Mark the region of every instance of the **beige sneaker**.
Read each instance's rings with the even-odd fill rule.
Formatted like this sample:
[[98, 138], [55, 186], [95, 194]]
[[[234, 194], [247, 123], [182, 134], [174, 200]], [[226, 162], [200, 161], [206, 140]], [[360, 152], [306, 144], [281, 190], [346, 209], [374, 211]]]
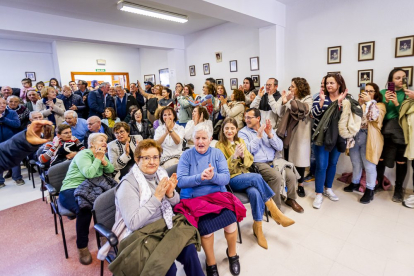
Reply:
[[80, 263], [84, 265], [88, 265], [92, 263], [92, 257], [87, 247], [80, 249], [78, 249], [79, 259]]

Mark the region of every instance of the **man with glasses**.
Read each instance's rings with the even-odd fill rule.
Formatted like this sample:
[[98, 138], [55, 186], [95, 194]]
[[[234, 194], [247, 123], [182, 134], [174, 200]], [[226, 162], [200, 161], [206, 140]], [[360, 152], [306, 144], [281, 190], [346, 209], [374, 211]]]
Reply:
[[[285, 203], [298, 213], [304, 212], [303, 208], [296, 202], [297, 195], [296, 192], [296, 186], [298, 175], [295, 171], [294, 164], [288, 162], [281, 158], [280, 152], [283, 148], [283, 143], [274, 130], [269, 119], [266, 120], [265, 124], [261, 124], [261, 111], [256, 108], [251, 108], [246, 111], [245, 116], [246, 126], [239, 131], [238, 136], [244, 140], [247, 148], [254, 157], [254, 164], [264, 179], [275, 193], [273, 199], [280, 210], [281, 208], [281, 195], [283, 194], [286, 198]], [[287, 192], [283, 191], [283, 181], [286, 182]]]
[[269, 78], [266, 84], [266, 89], [263, 87], [261, 87], [257, 95], [251, 104], [249, 108], [256, 108], [260, 110], [261, 116], [261, 124], [264, 125], [266, 120], [270, 120], [273, 129], [277, 128], [279, 118], [277, 114], [277, 102], [281, 95], [279, 91], [277, 90], [278, 86], [278, 80], [274, 78]]
[[88, 139], [91, 133], [103, 133], [107, 135], [108, 139], [107, 138], [107, 143], [111, 142], [111, 141], [115, 140], [115, 138], [111, 129], [106, 125], [101, 123], [101, 119], [97, 116], [91, 116], [91, 117], [87, 119], [87, 126], [88, 130], [85, 135], [84, 142], [83, 142], [86, 148], [88, 147]]
[[77, 85], [79, 89], [80, 90], [75, 91], [74, 94], [81, 96], [84, 103], [85, 107], [82, 112], [79, 112], [78, 115], [83, 118], [86, 119], [87, 119], [89, 115], [88, 96], [89, 92], [90, 92], [87, 88], [88, 83], [87, 82], [83, 80], [79, 80]]

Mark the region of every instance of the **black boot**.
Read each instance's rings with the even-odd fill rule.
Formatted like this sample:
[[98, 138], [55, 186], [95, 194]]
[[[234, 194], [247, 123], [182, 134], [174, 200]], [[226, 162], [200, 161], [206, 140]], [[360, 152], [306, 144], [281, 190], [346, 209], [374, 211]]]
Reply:
[[229, 266], [231, 274], [235, 276], [240, 274], [240, 268], [239, 257], [238, 255], [231, 257], [229, 257], [228, 253], [228, 249], [226, 249], [226, 253], [229, 260]]
[[219, 275], [216, 263], [215, 265], [208, 266], [206, 261], [206, 268], [207, 276], [219, 276]]
[[392, 197], [392, 201], [397, 202], [399, 203], [403, 201], [403, 194], [404, 194], [403, 190], [402, 183], [396, 183], [395, 185], [393, 199]]
[[360, 184], [356, 184], [352, 183], [342, 189], [346, 192], [350, 192], [357, 191], [359, 188]]
[[360, 200], [360, 203], [365, 204], [367, 204], [374, 199], [374, 191], [370, 189], [366, 188], [365, 192], [363, 196]]

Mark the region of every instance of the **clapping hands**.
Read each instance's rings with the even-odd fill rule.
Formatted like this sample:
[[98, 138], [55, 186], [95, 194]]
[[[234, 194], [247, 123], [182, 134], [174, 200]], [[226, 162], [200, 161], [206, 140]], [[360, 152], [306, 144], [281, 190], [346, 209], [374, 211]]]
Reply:
[[202, 172], [201, 176], [201, 180], [211, 180], [213, 178], [214, 174], [214, 167], [211, 166], [211, 164], [209, 164], [209, 167]]
[[154, 196], [161, 202], [165, 195], [166, 196], [171, 199], [174, 195], [174, 191], [176, 187], [178, 182], [176, 173], [174, 173], [170, 178], [166, 177], [163, 178], [158, 184], [155, 191]]

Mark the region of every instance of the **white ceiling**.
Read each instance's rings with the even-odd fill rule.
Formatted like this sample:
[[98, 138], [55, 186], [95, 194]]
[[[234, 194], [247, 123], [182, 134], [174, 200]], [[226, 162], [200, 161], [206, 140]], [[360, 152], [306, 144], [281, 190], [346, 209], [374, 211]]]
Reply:
[[[201, 14], [180, 9], [157, 2], [148, 0], [127, 0], [131, 2], [186, 15], [189, 17], [189, 21], [183, 24], [162, 20], [121, 11], [117, 9], [117, 0], [0, 0], [0, 6], [4, 6], [21, 9], [80, 19], [93, 21], [110, 24], [173, 34], [181, 35], [185, 35], [225, 23], [227, 21], [208, 16]], [[194, 2], [199, 0], [190, 0]]]

